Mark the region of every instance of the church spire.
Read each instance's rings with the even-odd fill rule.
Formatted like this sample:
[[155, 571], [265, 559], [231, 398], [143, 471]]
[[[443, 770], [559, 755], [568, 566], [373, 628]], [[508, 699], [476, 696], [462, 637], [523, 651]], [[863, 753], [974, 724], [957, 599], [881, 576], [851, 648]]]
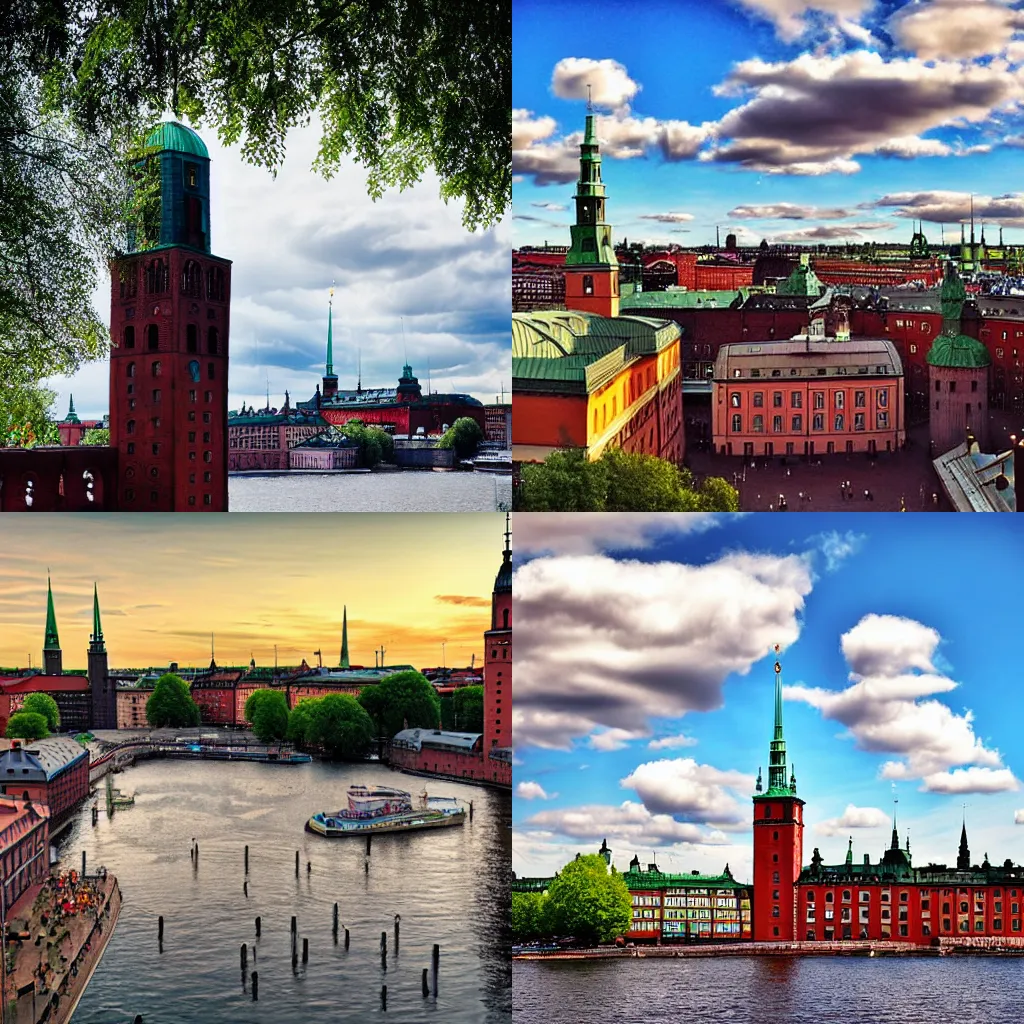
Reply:
[[327, 341], [326, 376], [334, 376], [333, 363], [332, 319], [334, 286], [333, 284], [330, 290], [329, 309], [329, 317]]
[[342, 643], [340, 659], [340, 667], [347, 670], [350, 666], [347, 631], [347, 606], [343, 606], [343, 622]]
[[[776, 660], [774, 665], [775, 675], [775, 705], [773, 739], [770, 745], [769, 783], [768, 795], [792, 795], [794, 791], [792, 783], [795, 783], [795, 778], [787, 780], [786, 744], [783, 732], [781, 665], [780, 661]], [[775, 645], [774, 649], [777, 659], [781, 646]]]
[[57, 630], [51, 584], [49, 574], [48, 577], [47, 615], [45, 631], [44, 651], [53, 650], [51, 651], [60, 651], [60, 644]]
[[967, 837], [965, 816], [964, 815], [957, 862], [957, 870], [970, 870], [970, 854]]
[[98, 599], [98, 589], [95, 583], [94, 584], [93, 632], [90, 638], [91, 650], [98, 652], [105, 650], [100, 614], [100, 609]]

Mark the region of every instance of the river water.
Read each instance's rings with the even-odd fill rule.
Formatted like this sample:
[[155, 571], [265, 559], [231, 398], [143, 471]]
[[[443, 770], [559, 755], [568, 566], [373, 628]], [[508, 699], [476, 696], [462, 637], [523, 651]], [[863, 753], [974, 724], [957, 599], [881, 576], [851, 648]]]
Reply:
[[300, 474], [229, 477], [229, 508], [231, 512], [332, 512], [336, 511], [453, 512], [497, 511], [496, 499], [511, 508], [512, 476], [470, 472], [402, 471], [386, 473], [334, 474]]
[[[511, 796], [482, 788], [401, 775], [379, 765], [336, 766], [318, 763], [294, 766], [151, 760], [114, 777], [123, 792], [137, 791], [135, 806], [108, 819], [101, 805], [99, 825], [92, 829], [87, 805], [57, 843], [66, 867], [80, 867], [83, 848], [91, 871], [102, 864], [118, 876], [125, 903], [116, 930], [74, 1016], [72, 1024], [107, 1024], [142, 1014], [146, 1024], [295, 1024], [375, 1021], [507, 1024], [511, 1021], [509, 887]], [[364, 839], [330, 840], [303, 831], [304, 821], [317, 810], [342, 807], [348, 784], [363, 781], [473, 800], [474, 822], [444, 830], [375, 837], [367, 871]], [[241, 982], [240, 945], [256, 949], [260, 1001]], [[422, 998], [421, 971], [430, 965], [432, 944], [440, 944], [439, 998]], [[341, 926], [350, 929], [350, 950], [332, 941], [332, 907], [339, 901]], [[299, 966], [292, 972], [289, 917], [298, 916]], [[380, 932], [389, 933], [386, 971], [381, 968]], [[243, 892], [245, 844], [251, 847], [247, 897]], [[394, 953], [394, 914], [401, 914], [399, 951]], [[157, 919], [165, 917], [163, 952], [158, 950]], [[309, 937], [309, 964], [301, 964], [301, 938]], [[189, 858], [192, 837], [200, 844], [197, 868]], [[387, 1012], [380, 1009], [380, 989], [388, 985]], [[255, 940], [254, 918], [262, 916], [262, 938]], [[296, 849], [302, 859], [299, 879], [293, 870]]]
[[710, 1021], [725, 1024], [950, 1024], [992, 1024], [1020, 1019], [1022, 961], [1015, 958], [839, 958], [733, 957], [602, 962], [515, 962], [513, 967], [514, 1009], [516, 1024], [590, 1024], [678, 1024], [679, 1020]]

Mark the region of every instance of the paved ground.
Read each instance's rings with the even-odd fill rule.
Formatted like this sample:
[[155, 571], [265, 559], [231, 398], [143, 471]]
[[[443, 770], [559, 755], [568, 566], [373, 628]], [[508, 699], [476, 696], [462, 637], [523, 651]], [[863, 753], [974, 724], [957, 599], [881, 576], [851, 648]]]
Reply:
[[[902, 453], [881, 453], [873, 459], [864, 454], [813, 457], [765, 458], [724, 457], [700, 450], [701, 423], [691, 419], [687, 439], [687, 463], [698, 478], [721, 475], [739, 488], [741, 508], [746, 511], [838, 511], [853, 512], [876, 511], [951, 511], [932, 466], [926, 424], [908, 430], [908, 446]], [[990, 428], [993, 441], [987, 450], [1007, 450], [1009, 433], [1024, 434], [1024, 427], [1008, 414], [992, 414]], [[850, 484], [844, 491], [843, 482]]]

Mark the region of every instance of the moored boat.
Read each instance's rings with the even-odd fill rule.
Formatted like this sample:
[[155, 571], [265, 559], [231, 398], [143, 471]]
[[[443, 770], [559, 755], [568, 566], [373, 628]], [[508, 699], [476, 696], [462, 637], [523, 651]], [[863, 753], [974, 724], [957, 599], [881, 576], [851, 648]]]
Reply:
[[389, 787], [354, 785], [348, 789], [348, 807], [335, 812], [317, 812], [306, 823], [306, 830], [328, 837], [376, 834], [434, 828], [462, 824], [466, 817], [465, 807], [456, 798], [431, 797], [424, 791], [414, 801], [410, 793]]

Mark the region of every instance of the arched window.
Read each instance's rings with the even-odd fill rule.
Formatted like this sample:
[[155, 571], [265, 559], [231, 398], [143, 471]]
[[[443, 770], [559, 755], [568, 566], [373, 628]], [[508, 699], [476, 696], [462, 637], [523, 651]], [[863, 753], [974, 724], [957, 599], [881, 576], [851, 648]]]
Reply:
[[188, 368], [191, 379], [194, 383], [200, 381], [200, 365], [197, 360], [193, 360], [188, 363]]
[[130, 378], [135, 378], [136, 365], [133, 361], [127, 364], [126, 371], [126, 376]]
[[148, 294], [162, 294], [168, 292], [169, 280], [169, 268], [166, 262], [161, 258], [156, 258], [149, 261], [145, 267], [145, 289]]
[[187, 260], [182, 271], [182, 293], [189, 296], [197, 298], [202, 297], [202, 272], [199, 263], [194, 260]]
[[159, 345], [159, 333], [157, 325], [151, 323], [147, 328], [147, 349], [150, 351], [154, 351], [158, 349]]
[[135, 337], [134, 326], [129, 325], [124, 328], [124, 347], [127, 349], [133, 349], [135, 346]]
[[217, 354], [218, 350], [218, 329], [214, 326], [210, 326], [208, 329], [208, 354]]
[[212, 461], [212, 451], [205, 451], [203, 455], [204, 462], [211, 463]]
[[210, 267], [207, 272], [207, 296], [210, 301], [224, 301], [224, 274], [222, 269]]
[[161, 363], [158, 359], [151, 364], [151, 372], [152, 376], [156, 377], [160, 376], [162, 371], [162, 367]]
[[593, 295], [594, 292], [593, 275], [583, 275], [583, 291], [584, 295]]
[[187, 327], [187, 352], [192, 353], [196, 353], [198, 348], [198, 340], [197, 342], [198, 331], [197, 326], [193, 324], [189, 324]]
[[137, 293], [137, 268], [134, 262], [122, 263], [119, 268], [119, 286], [121, 299], [128, 299], [134, 297]]

